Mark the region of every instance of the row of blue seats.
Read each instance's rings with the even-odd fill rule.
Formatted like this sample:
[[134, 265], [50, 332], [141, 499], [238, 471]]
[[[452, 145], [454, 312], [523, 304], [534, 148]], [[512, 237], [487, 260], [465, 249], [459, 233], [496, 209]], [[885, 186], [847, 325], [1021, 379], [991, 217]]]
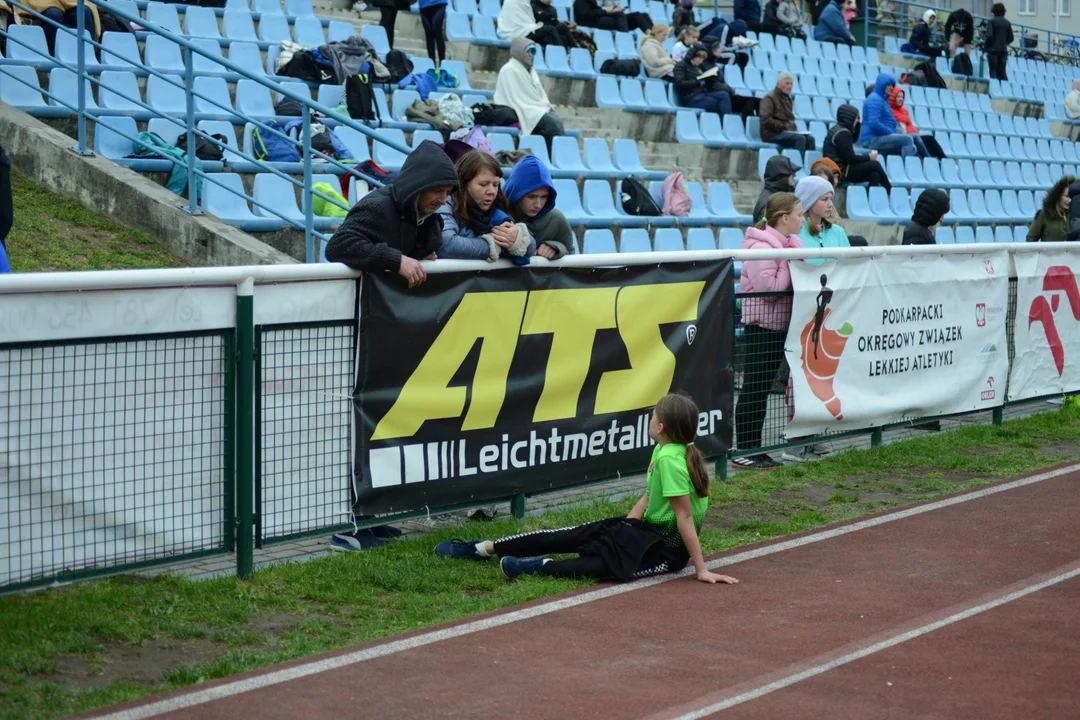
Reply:
[[[772, 151], [766, 158], [777, 152], [777, 146], [763, 141], [760, 134], [760, 118], [756, 116], [746, 117], [745, 124], [741, 115], [729, 114], [722, 117], [714, 113], [703, 112], [699, 114], [691, 109], [679, 109], [676, 115], [676, 141], [681, 144], [698, 144], [713, 148], [742, 148], [759, 149], [763, 152]], [[809, 133], [816, 138], [820, 147], [823, 141], [826, 130], [824, 123], [810, 123]], [[796, 131], [807, 132], [807, 126], [801, 120], [796, 120]], [[763, 162], [758, 164], [763, 168]]]
[[1052, 140], [1056, 139], [1051, 130], [1049, 121], [1043, 118], [1022, 117], [993, 112], [946, 110], [916, 106], [911, 109], [912, 121], [920, 130], [974, 132], [990, 135]]
[[612, 231], [605, 229], [590, 229], [584, 233], [581, 251], [585, 254], [603, 254], [641, 252], [707, 251], [720, 249], [733, 250], [741, 248], [743, 239], [743, 231], [732, 228], [721, 228], [718, 233], [706, 228], [694, 228], [687, 231], [685, 241], [681, 232], [676, 229], [656, 229], [651, 241], [647, 230], [639, 229], [627, 229], [621, 231], [617, 247]]
[[[302, 229], [305, 225], [306, 195], [299, 207], [296, 198], [298, 190], [297, 186], [284, 178], [268, 173], [257, 174], [254, 178], [252, 197], [256, 202], [250, 206], [244, 196], [244, 189], [241, 176], [234, 173], [210, 173], [203, 183], [202, 208], [225, 222], [239, 227], [248, 232], [266, 232], [279, 230], [287, 224]], [[313, 230], [324, 231], [341, 223], [342, 219], [313, 215]], [[339, 178], [329, 175], [312, 175], [312, 183], [325, 182], [337, 189]], [[272, 208], [278, 215], [263, 208]]]
[[[973, 189], [967, 190], [953, 187], [949, 190], [950, 210], [944, 220], [944, 224], [1012, 224], [1031, 220], [1041, 202], [1041, 197], [1028, 191], [1007, 191]], [[882, 225], [905, 224], [910, 221], [915, 203], [923, 189], [917, 188], [910, 191], [904, 188], [894, 187], [890, 193], [880, 186], [867, 188], [859, 184], [846, 187], [846, 216], [852, 220], [875, 222]]]
[[940, 245], [951, 244], [996, 243], [1023, 243], [1027, 241], [1028, 226], [1019, 225], [1011, 227], [1000, 225], [995, 228], [984, 226], [973, 228], [969, 226], [961, 226], [954, 228], [947, 226], [941, 226], [936, 229], [935, 236], [936, 243]]
[[[261, 50], [291, 39], [300, 44], [318, 47], [328, 42], [343, 41], [357, 34], [352, 24], [341, 21], [332, 21], [325, 31], [319, 19], [314, 17], [298, 18], [294, 26], [289, 25], [284, 14], [264, 15], [257, 33], [247, 11], [227, 11], [224, 21], [224, 34], [217, 32], [217, 19], [211, 14], [207, 19], [211, 26], [203, 29], [192, 22], [193, 18], [202, 16], [188, 14], [187, 32], [181, 32], [173, 5], [165, 5], [170, 11], [171, 22], [162, 20], [159, 24], [178, 35], [223, 46], [239, 41], [252, 44]], [[21, 64], [46, 69], [59, 62], [76, 63], [79, 43], [75, 34], [59, 30], [53, 56], [48, 51], [43, 28], [36, 25], [12, 25], [8, 31], [7, 54], [2, 64]], [[140, 60], [137, 39], [147, 42], [147, 65], [152, 64], [152, 50], [172, 41], [152, 33], [141, 33], [142, 37], [126, 32], [105, 32], [101, 41], [107, 52], [98, 63], [96, 48], [86, 45], [86, 62], [91, 65], [124, 66]], [[384, 29], [379, 26], [365, 26], [360, 33], [383, 57], [389, 47]], [[206, 10], [210, 8], [192, 8]]]
[[734, 206], [729, 186], [722, 182], [709, 182], [707, 202], [700, 183], [687, 182], [686, 187], [694, 208], [688, 217], [660, 216], [653, 217], [628, 215], [623, 210], [618, 186], [613, 193], [609, 181], [592, 179], [585, 181], [580, 195], [576, 181], [565, 179], [553, 180], [557, 194], [556, 207], [561, 210], [572, 226], [583, 226], [587, 228], [609, 227], [615, 225], [623, 228], [696, 226], [745, 224], [747, 216], [737, 211]]
[[[315, 15], [311, 0], [249, 0], [226, 0], [224, 7], [212, 8], [219, 17], [227, 10], [250, 10], [257, 18], [263, 14], [283, 13], [292, 18], [310, 16]], [[150, 0], [99, 0], [98, 5], [106, 9], [113, 8], [119, 9], [134, 15], [156, 12], [150, 8], [167, 3]], [[182, 14], [191, 8], [201, 7], [196, 5], [178, 4], [175, 10]]]

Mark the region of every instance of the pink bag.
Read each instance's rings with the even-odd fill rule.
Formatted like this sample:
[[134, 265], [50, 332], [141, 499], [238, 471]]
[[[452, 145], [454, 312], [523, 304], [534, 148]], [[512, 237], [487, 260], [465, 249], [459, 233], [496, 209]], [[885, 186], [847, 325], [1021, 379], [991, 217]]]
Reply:
[[464, 142], [475, 149], [494, 157], [494, 151], [491, 145], [481, 127], [477, 125], [471, 129], [464, 139]]
[[683, 217], [688, 215], [692, 206], [691, 198], [685, 188], [683, 172], [676, 166], [673, 172], [663, 181], [662, 186], [663, 205], [662, 210], [665, 215]]

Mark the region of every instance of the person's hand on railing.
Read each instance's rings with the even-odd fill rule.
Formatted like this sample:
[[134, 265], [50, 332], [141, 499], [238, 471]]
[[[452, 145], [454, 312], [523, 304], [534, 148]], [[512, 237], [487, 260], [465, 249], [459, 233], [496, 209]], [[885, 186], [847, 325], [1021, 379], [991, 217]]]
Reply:
[[535, 254], [540, 257], [550, 260], [554, 259], [557, 253], [557, 251], [552, 247], [542, 243], [537, 249]]
[[506, 222], [501, 225], [495, 227], [491, 229], [491, 234], [495, 241], [496, 245], [507, 250], [514, 245], [518, 236], [518, 230], [512, 223]]
[[402, 277], [406, 279], [410, 288], [415, 288], [426, 280], [426, 272], [420, 262], [406, 255], [402, 255], [398, 272]]

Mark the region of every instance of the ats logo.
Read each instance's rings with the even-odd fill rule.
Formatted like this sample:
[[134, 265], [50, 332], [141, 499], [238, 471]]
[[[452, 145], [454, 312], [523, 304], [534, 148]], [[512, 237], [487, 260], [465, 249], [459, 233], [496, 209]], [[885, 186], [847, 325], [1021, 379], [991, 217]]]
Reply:
[[826, 407], [836, 420], [843, 420], [841, 401], [834, 391], [834, 382], [840, 358], [853, 331], [853, 327], [846, 322], [836, 331], [824, 326], [831, 313], [827, 306], [831, 300], [833, 291], [827, 287], [827, 276], [823, 274], [820, 279], [822, 289], [817, 298], [817, 309], [814, 316], [804, 327], [800, 336], [801, 358], [801, 366], [811, 391]]
[[992, 375], [986, 379], [989, 389], [981, 391], [981, 400], [986, 401], [993, 400], [996, 394], [994, 388], [995, 379]]
[[1080, 321], [1080, 292], [1076, 277], [1068, 266], [1053, 266], [1048, 268], [1043, 279], [1043, 294], [1034, 298], [1028, 312], [1028, 330], [1030, 335], [1031, 328], [1036, 322], [1041, 323], [1059, 376], [1063, 374], [1065, 363], [1065, 351], [1054, 315], [1060, 307], [1061, 295], [1057, 293], [1063, 293], [1068, 301], [1074, 320]]

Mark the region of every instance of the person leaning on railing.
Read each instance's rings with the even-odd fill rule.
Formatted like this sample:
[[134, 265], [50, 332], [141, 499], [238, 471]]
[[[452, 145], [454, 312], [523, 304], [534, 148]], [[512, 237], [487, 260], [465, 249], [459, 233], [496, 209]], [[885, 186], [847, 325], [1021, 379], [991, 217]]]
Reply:
[[410, 288], [415, 287], [427, 278], [419, 259], [435, 259], [441, 243], [441, 221], [436, 212], [446, 201], [448, 193], [458, 187], [458, 176], [454, 166], [443, 150], [432, 141], [423, 141], [408, 157], [392, 184], [379, 188], [362, 198], [349, 212], [341, 226], [328, 242], [325, 253], [328, 262], [340, 262], [359, 270], [396, 272], [406, 279]]

